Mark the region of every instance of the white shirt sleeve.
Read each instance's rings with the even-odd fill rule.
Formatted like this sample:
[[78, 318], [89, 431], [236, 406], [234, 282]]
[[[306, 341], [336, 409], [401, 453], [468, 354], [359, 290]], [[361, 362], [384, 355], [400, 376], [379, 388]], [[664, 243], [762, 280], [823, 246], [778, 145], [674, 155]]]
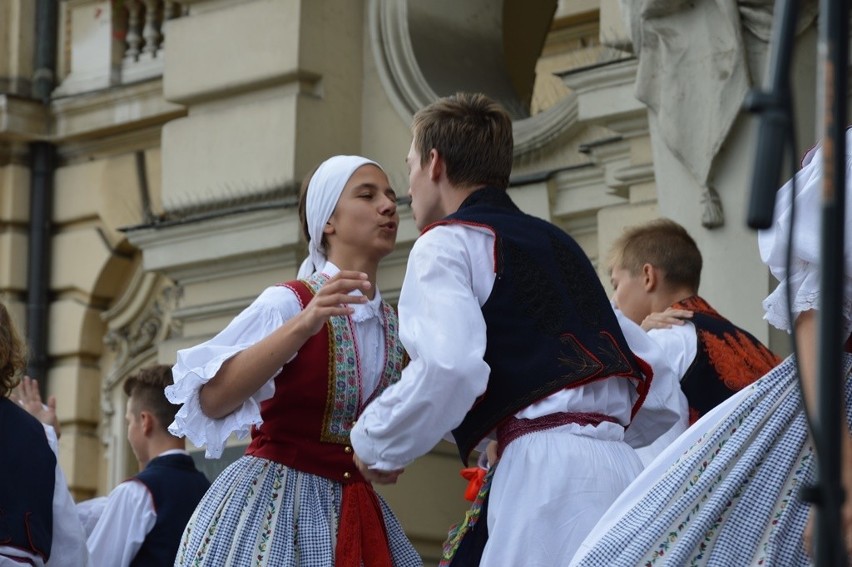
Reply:
[[118, 485], [110, 494], [102, 515], [88, 539], [87, 544], [93, 566], [127, 567], [138, 552], [147, 535], [154, 527], [156, 520], [156, 514], [152, 498], [147, 488], [141, 481], [129, 480]]
[[[403, 370], [401, 379], [367, 407], [351, 432], [351, 441], [357, 455], [371, 467], [380, 470], [393, 470], [402, 468], [431, 449], [447, 432], [458, 426], [474, 402], [486, 390], [490, 369], [483, 359], [486, 343], [486, 329], [481, 307], [491, 289], [478, 289], [472, 277], [474, 268], [469, 247], [487, 246], [491, 235], [469, 228], [440, 226], [428, 231], [416, 241], [410, 254], [399, 303], [401, 340], [411, 358], [410, 364]], [[493, 272], [493, 260], [489, 269]]]
[[650, 329], [647, 334], [661, 349], [666, 359], [672, 367], [679, 381], [683, 379], [684, 375], [694, 361], [697, 354], [697, 346], [698, 340], [695, 325], [688, 321], [681, 325], [677, 325], [664, 329]]
[[174, 385], [166, 387], [166, 395], [170, 402], [182, 405], [169, 429], [172, 434], [179, 437], [185, 436], [196, 446], [206, 446], [206, 458], [217, 458], [221, 455], [228, 437], [234, 432], [241, 439], [247, 437], [253, 425], [261, 425], [260, 403], [274, 395], [274, 377], [281, 369], [276, 370], [262, 387], [231, 414], [219, 419], [212, 419], [205, 415], [201, 409], [199, 395], [200, 388], [216, 375], [223, 363], [243, 350], [257, 343], [298, 313], [301, 308], [298, 298], [292, 290], [283, 286], [274, 286], [266, 289], [257, 299], [235, 318], [216, 336], [197, 346], [178, 351], [176, 364], [173, 368]]
[[643, 404], [625, 431], [624, 440], [634, 448], [646, 446], [650, 444], [677, 424], [688, 424], [688, 410], [685, 398], [680, 386], [680, 376], [675, 371], [663, 350], [635, 323], [625, 316], [619, 310], [615, 310], [617, 319], [629, 347], [634, 354], [650, 365], [653, 371], [651, 386]]
[[[789, 181], [777, 192], [773, 224], [770, 228], [759, 232], [758, 240], [761, 257], [780, 284], [764, 301], [765, 319], [775, 327], [789, 332], [792, 326], [787, 313], [786, 282], [789, 278], [794, 316], [802, 312], [818, 308], [820, 295], [821, 209], [823, 173], [823, 151], [820, 145], [806, 156], [804, 165], [794, 178], [796, 187], [795, 220], [795, 231], [793, 242], [791, 273], [787, 274], [786, 253], [793, 211], [791, 200], [793, 181]], [[846, 182], [845, 189], [846, 193], [845, 210], [846, 225], [844, 251], [844, 300], [840, 310], [844, 318], [844, 339], [852, 330], [852, 232], [849, 228], [852, 217], [852, 129], [847, 129]]]
[[55, 430], [51, 425], [43, 424], [49, 446], [56, 456], [55, 479], [53, 503], [53, 528], [51, 557], [49, 562], [50, 566], [71, 567], [89, 565], [89, 558], [87, 549], [85, 532], [78, 516], [75, 503], [69, 491], [66, 478], [58, 462], [58, 441]]

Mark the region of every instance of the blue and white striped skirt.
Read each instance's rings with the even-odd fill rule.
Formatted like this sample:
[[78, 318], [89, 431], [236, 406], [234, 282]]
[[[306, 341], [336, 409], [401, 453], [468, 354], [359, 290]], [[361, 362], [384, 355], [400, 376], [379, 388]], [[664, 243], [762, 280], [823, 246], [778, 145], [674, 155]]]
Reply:
[[[803, 532], [808, 518], [808, 505], [799, 498], [800, 489], [814, 480], [814, 456], [801, 403], [800, 389], [791, 357], [765, 376], [712, 411], [682, 435], [636, 479], [602, 519], [576, 555], [573, 564], [582, 567], [620, 566], [761, 565], [790, 567], [811, 564], [803, 545]], [[852, 356], [846, 355], [844, 362], [846, 417], [852, 428]]]
[[[333, 567], [343, 485], [322, 477], [290, 469], [278, 463], [253, 456], [243, 456], [220, 474], [201, 501], [186, 527], [182, 537], [175, 563], [179, 566], [250, 566]], [[409, 542], [397, 520], [383, 499], [377, 495], [381, 506], [394, 567], [422, 567], [422, 560]]]

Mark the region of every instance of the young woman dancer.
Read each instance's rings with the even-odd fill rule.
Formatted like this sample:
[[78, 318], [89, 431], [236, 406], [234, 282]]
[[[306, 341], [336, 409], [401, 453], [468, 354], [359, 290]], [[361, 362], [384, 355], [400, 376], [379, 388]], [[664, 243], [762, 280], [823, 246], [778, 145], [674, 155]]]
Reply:
[[351, 426], [368, 402], [400, 377], [404, 354], [398, 335], [396, 313], [381, 297], [375, 282], [379, 261], [393, 250], [399, 221], [395, 195], [383, 170], [374, 162], [358, 156], [335, 156], [322, 163], [303, 187], [300, 203], [301, 224], [309, 243], [309, 256], [300, 269], [299, 279], [267, 288], [254, 302], [215, 337], [198, 346], [179, 352], [174, 370], [175, 385], [166, 391], [172, 403], [184, 403], [171, 428], [172, 433], [186, 436], [197, 445], [206, 445], [208, 458], [220, 455], [229, 433], [253, 434], [245, 455], [221, 473], [202, 500], [185, 529], [176, 560], [176, 565], [287, 565], [305, 567], [415, 566], [423, 564], [390, 510], [354, 466], [349, 439]]

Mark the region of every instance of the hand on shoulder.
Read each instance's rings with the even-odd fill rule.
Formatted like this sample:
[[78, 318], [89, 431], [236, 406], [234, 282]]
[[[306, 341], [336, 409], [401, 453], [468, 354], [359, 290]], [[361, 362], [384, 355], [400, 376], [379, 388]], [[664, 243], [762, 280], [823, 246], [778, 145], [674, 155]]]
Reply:
[[642, 321], [641, 328], [646, 331], [653, 329], [661, 329], [670, 328], [675, 325], [679, 326], [684, 324], [685, 320], [693, 317], [693, 312], [688, 310], [669, 308], [662, 312], [656, 312], [649, 315]]

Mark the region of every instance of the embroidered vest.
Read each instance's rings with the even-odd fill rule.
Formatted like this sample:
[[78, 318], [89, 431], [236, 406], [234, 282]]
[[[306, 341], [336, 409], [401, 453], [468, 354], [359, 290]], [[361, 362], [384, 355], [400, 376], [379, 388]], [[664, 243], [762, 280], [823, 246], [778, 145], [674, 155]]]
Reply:
[[56, 458], [47, 440], [43, 425], [15, 403], [4, 397], [0, 397], [0, 430], [3, 434], [0, 444], [0, 539], [0, 545], [18, 548], [39, 556], [47, 563], [51, 555], [53, 531], [53, 503], [56, 468]]
[[[331, 317], [323, 329], [304, 343], [295, 359], [288, 363], [275, 378], [275, 395], [261, 404], [262, 426], [253, 429], [251, 443], [245, 453], [276, 461], [289, 467], [344, 483], [364, 480], [353, 464], [349, 436], [352, 426], [364, 407], [387, 387], [399, 379], [403, 365], [404, 351], [398, 336], [398, 323], [395, 311], [386, 302], [382, 302], [382, 320], [385, 338], [383, 371], [375, 392], [366, 400], [361, 398], [361, 376], [354, 324], [349, 317]], [[322, 274], [315, 274], [306, 280], [293, 281], [283, 284], [295, 292], [303, 308], [328, 278]]]
[[697, 340], [697, 351], [696, 356], [681, 380], [681, 387], [688, 401], [690, 410], [690, 423], [694, 423], [697, 419], [741, 389], [757, 380], [778, 364], [781, 360], [752, 335], [724, 318], [701, 297], [694, 296], [676, 303], [671, 307], [693, 311], [692, 322], [696, 328]]
[[487, 389], [453, 432], [462, 459], [465, 463], [476, 444], [503, 421], [529, 405], [565, 388], [577, 387], [614, 376], [630, 379], [637, 389], [634, 414], [643, 402], [652, 377], [651, 368], [630, 351], [599, 279], [587, 256], [572, 238], [552, 224], [521, 212], [502, 189], [486, 188], [472, 193], [456, 212], [425, 230], [441, 224], [459, 223], [484, 227], [495, 233], [495, 278], [492, 292], [481, 309], [487, 326], [485, 360], [491, 370]]
[[202, 472], [197, 470], [191, 457], [183, 454], [171, 454], [152, 459], [145, 468], [133, 478], [145, 485], [151, 494], [156, 513], [156, 521], [130, 565], [134, 567], [170, 565], [174, 563], [183, 531], [196, 507], [211, 484]]

